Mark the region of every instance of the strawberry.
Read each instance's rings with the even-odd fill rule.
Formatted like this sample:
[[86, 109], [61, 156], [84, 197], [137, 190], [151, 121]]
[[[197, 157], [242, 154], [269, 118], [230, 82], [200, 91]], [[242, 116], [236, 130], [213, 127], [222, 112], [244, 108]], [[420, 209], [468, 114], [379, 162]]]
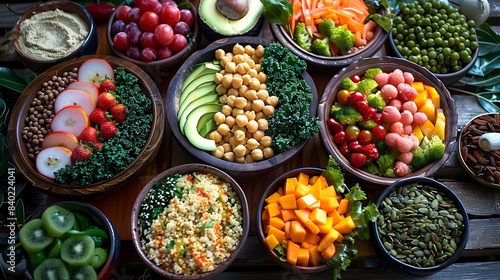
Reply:
[[97, 124], [101, 124], [106, 121], [109, 121], [107, 114], [105, 109], [97, 107], [97, 108], [94, 109], [89, 116], [89, 119], [93, 122]]
[[110, 109], [110, 113], [115, 121], [119, 123], [125, 120], [127, 116], [126, 110], [126, 106], [123, 104], [118, 104], [116, 105]]
[[97, 129], [91, 126], [88, 126], [83, 129], [79, 136], [79, 140], [85, 142], [91, 142], [93, 143], [98, 141], [98, 134]]
[[106, 121], [100, 125], [100, 131], [101, 135], [104, 140], [107, 140], [113, 137], [118, 131], [118, 130], [114, 122], [110, 121]]
[[115, 82], [109, 79], [105, 79], [104, 82], [103, 80], [99, 86], [99, 89], [101, 93], [104, 92], [112, 92], [116, 90], [116, 86]]
[[97, 107], [104, 109], [110, 109], [114, 106], [116, 105], [116, 98], [112, 93], [106, 92], [102, 92], [98, 97], [97, 103]]
[[102, 142], [96, 141], [97, 142], [93, 142], [88, 145], [92, 148], [92, 152], [94, 153], [98, 151], [102, 148], [103, 144]]
[[92, 153], [92, 151], [87, 145], [83, 145], [81, 144], [74, 148], [74, 149], [71, 155], [71, 160], [73, 164], [77, 161], [84, 161], [88, 159]]

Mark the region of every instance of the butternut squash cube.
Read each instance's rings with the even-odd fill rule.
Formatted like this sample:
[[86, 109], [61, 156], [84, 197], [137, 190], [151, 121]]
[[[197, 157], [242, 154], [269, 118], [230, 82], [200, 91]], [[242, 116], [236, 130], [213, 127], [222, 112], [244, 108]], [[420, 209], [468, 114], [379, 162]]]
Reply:
[[323, 197], [320, 202], [320, 208], [326, 211], [327, 212], [329, 212], [338, 208], [339, 204], [338, 199], [337, 201], [336, 197]]
[[308, 194], [296, 200], [298, 210], [299, 209], [304, 209], [313, 204], [317, 202], [317, 200], [312, 194], [308, 193]]
[[279, 198], [281, 195], [278, 193], [276, 192], [266, 198], [265, 201], [268, 204], [273, 203], [277, 203]]
[[318, 251], [320, 251], [320, 252], [324, 250], [338, 238], [339, 233], [335, 228], [331, 228], [329, 232], [327, 234], [323, 235], [319, 244], [318, 245]]
[[336, 198], [337, 194], [335, 188], [332, 186], [327, 186], [327, 187], [322, 189], [321, 193], [321, 197], [323, 198], [328, 197], [332, 197]]
[[269, 248], [272, 250], [278, 245], [279, 245], [279, 242], [276, 237], [272, 234], [270, 235], [268, 235], [265, 239], [265, 241]]
[[310, 231], [306, 232], [306, 236], [305, 237], [304, 242], [307, 242], [316, 245], [320, 242], [320, 235], [316, 234], [312, 234], [313, 233], [309, 232]]
[[349, 200], [346, 198], [344, 198], [340, 200], [339, 207], [337, 208], [337, 212], [342, 215], [347, 213], [349, 204]]
[[299, 222], [300, 221], [301, 222], [303, 226], [313, 234], [317, 234], [319, 233], [319, 229], [315, 223], [311, 221], [307, 215], [305, 214], [303, 210], [295, 210], [295, 214]]
[[298, 252], [297, 261], [297, 265], [307, 267], [309, 264], [309, 250], [306, 248], [299, 248]]
[[295, 192], [295, 198], [297, 199], [305, 195], [309, 192], [311, 186], [303, 184], [298, 182], [297, 185]]
[[306, 185], [309, 183], [309, 177], [311, 177], [307, 174], [303, 172], [300, 172], [298, 176], [297, 177], [298, 182], [300, 182]]
[[426, 89], [428, 96], [429, 99], [431, 99], [433, 104], [436, 109], [439, 108], [440, 108], [440, 95], [434, 87], [429, 85], [425, 85], [424, 88]]
[[332, 227], [340, 233], [343, 234], [347, 234], [351, 232], [356, 226], [354, 222], [351, 217], [352, 216], [347, 216], [341, 221]]
[[283, 192], [284, 195], [288, 194], [292, 194], [295, 193], [296, 185], [297, 187], [297, 182], [298, 182], [296, 177], [290, 177], [292, 178], [287, 178], [285, 184]]
[[419, 141], [420, 142], [423, 138], [424, 137], [423, 133], [420, 128], [420, 126], [415, 126], [413, 129], [412, 134], [417, 137], [417, 138]]
[[322, 251], [321, 252], [321, 256], [326, 260], [330, 260], [334, 255], [336, 251], [336, 249], [334, 243], [332, 243]]
[[279, 198], [279, 202], [283, 210], [284, 209], [297, 209], [297, 201], [294, 193], [290, 193], [292, 194], [287, 194], [282, 196]]
[[418, 109], [418, 112], [422, 112], [426, 114], [429, 121], [433, 123], [435, 122], [435, 115], [436, 115], [435, 111], [435, 107], [432, 101], [432, 99], [427, 99], [424, 105]]
[[285, 222], [289, 221], [294, 219], [295, 217], [294, 209], [282, 209], [281, 212], [284, 223]]
[[434, 127], [435, 127], [433, 123], [428, 118], [424, 124], [420, 125], [420, 130], [422, 131], [423, 135], [429, 139], [431, 139], [434, 132]]
[[322, 257], [320, 253], [317, 249], [317, 246], [314, 246], [309, 248], [309, 260], [310, 266], [315, 266], [319, 265], [322, 259]]
[[424, 84], [423, 82], [415, 81], [410, 84], [416, 91], [417, 89], [417, 92], [423, 91], [425, 89]]
[[320, 200], [322, 196], [322, 186], [321, 181], [317, 180], [316, 183], [310, 186], [309, 193], [313, 195], [317, 200]]
[[286, 251], [287, 262], [293, 265], [296, 265], [299, 252], [300, 246], [292, 241], [289, 240], [287, 243], [287, 253]]
[[318, 208], [317, 208], [313, 210], [312, 211], [309, 217], [316, 225], [323, 225], [326, 223], [327, 213], [325, 210]]
[[306, 236], [306, 230], [299, 221], [291, 221], [290, 228], [290, 237], [289, 235], [290, 240], [296, 243], [302, 243], [304, 240]]
[[438, 137], [442, 140], [446, 139], [445, 138], [446, 118], [442, 109], [437, 109], [436, 112], [436, 120], [434, 128], [433, 135], [439, 136]]
[[285, 238], [285, 232], [276, 228], [272, 226], [269, 226], [268, 229], [268, 235], [274, 235], [280, 244], [282, 243], [284, 238]]
[[334, 219], [333, 217], [326, 217], [326, 221], [325, 224], [321, 225], [318, 225], [319, 231], [320, 229], [319, 233], [328, 233], [329, 230], [333, 227], [333, 223]]
[[333, 218], [333, 220], [332, 224], [335, 225], [344, 219], [343, 215], [340, 215], [337, 210], [333, 210], [329, 212], [328, 211], [328, 216]]
[[417, 106], [417, 108], [421, 108], [426, 102], [428, 98], [428, 94], [426, 90], [425, 89], [421, 91], [417, 91], [418, 93], [414, 101]]
[[269, 221], [269, 225], [273, 226], [278, 229], [283, 229], [285, 223], [282, 218], [276, 217], [271, 217]]
[[266, 207], [267, 210], [269, 215], [269, 218], [277, 216], [281, 214], [281, 208], [279, 204], [277, 203], [270, 203], [272, 204], [268, 204]]
[[314, 211], [312, 210], [316, 209], [320, 208], [321, 205], [319, 200], [316, 201], [316, 202], [311, 205], [310, 205], [306, 208], [311, 211]]
[[303, 241], [305, 242], [303, 242], [300, 244], [301, 248], [305, 248], [307, 249], [311, 247], [317, 247], [317, 245], [315, 244], [313, 244], [309, 242]]

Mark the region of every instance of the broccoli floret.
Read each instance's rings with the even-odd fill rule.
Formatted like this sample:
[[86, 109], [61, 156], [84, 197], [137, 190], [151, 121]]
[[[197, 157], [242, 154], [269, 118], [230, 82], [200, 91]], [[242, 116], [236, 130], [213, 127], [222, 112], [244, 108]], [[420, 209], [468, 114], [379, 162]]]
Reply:
[[330, 116], [334, 116], [333, 115], [334, 112], [339, 110], [344, 107], [344, 106], [337, 102], [335, 102], [332, 106], [330, 110]]
[[311, 35], [307, 29], [306, 24], [302, 22], [299, 22], [295, 27], [293, 37], [294, 41], [303, 49], [307, 51], [311, 51], [312, 38]]
[[311, 52], [313, 52], [313, 53], [325, 56], [331, 56], [330, 48], [329, 43], [329, 39], [326, 37], [322, 39], [320, 38], [318, 38], [313, 41], [311, 45]]
[[426, 155], [426, 156], [430, 162], [435, 161], [443, 157], [445, 152], [445, 146], [441, 139], [436, 135], [432, 135], [434, 136], [430, 139], [426, 137], [423, 138], [421, 143], [420, 146], [425, 151]]
[[374, 79], [374, 78], [377, 74], [382, 73], [382, 70], [379, 68], [370, 68], [365, 71], [365, 73], [364, 77], [367, 78]]
[[363, 170], [371, 174], [377, 175], [380, 176], [380, 171], [377, 165], [373, 163], [372, 163], [368, 165], [364, 167], [363, 166]]
[[364, 79], [363, 79], [357, 83], [356, 90], [361, 92], [366, 95], [375, 92], [378, 86], [377, 82], [374, 79], [366, 78]]
[[396, 175], [393, 168], [391, 167], [392, 168], [388, 168], [384, 174], [384, 177], [392, 178], [396, 177]]
[[388, 169], [392, 169], [394, 163], [396, 159], [396, 157], [391, 153], [387, 154], [382, 154], [376, 159], [376, 163], [378, 166], [381, 174], [386, 174]]
[[333, 29], [333, 34], [329, 37], [332, 42], [339, 48], [340, 53], [348, 53], [354, 46], [355, 37], [353, 33], [349, 30], [348, 30], [341, 26], [338, 26]]
[[318, 26], [318, 31], [319, 29], [320, 33], [329, 38], [333, 36], [335, 27], [335, 24], [333, 20], [328, 18], [326, 18], [322, 20]]
[[356, 85], [349, 77], [345, 77], [341, 82], [339, 86], [339, 90], [353, 90], [355, 87]]
[[368, 105], [376, 109], [381, 113], [386, 106], [386, 102], [381, 95], [380, 91], [375, 92], [377, 93], [368, 94], [367, 97], [367, 101]]
[[426, 165], [427, 165], [428, 161], [426, 154], [422, 148], [422, 147], [418, 146], [415, 150], [412, 151], [413, 156], [412, 160], [410, 164], [411, 169], [414, 171], [418, 170]]
[[362, 121], [358, 122], [357, 124], [358, 128], [363, 129], [370, 130], [378, 124], [372, 119], [368, 119], [370, 120]]
[[331, 112], [333, 118], [334, 118], [340, 123], [343, 125], [352, 125], [361, 120], [362, 120], [362, 115], [354, 108], [349, 106], [345, 106], [333, 112]]

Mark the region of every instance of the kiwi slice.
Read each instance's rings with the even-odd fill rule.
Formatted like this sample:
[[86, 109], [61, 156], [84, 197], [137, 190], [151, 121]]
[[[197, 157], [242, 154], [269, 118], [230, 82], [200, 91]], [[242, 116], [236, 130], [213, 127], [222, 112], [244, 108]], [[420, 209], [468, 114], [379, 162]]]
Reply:
[[67, 238], [62, 244], [60, 254], [63, 261], [72, 266], [82, 266], [88, 264], [92, 257], [95, 247], [94, 241], [91, 236], [87, 235], [78, 236], [74, 235]]
[[95, 280], [97, 279], [97, 275], [95, 270], [92, 266], [88, 264], [83, 266], [75, 267], [71, 270], [70, 275], [70, 279], [75, 280]]
[[70, 280], [69, 274], [62, 260], [57, 258], [48, 258], [43, 261], [33, 272], [34, 279], [41, 280]]
[[50, 236], [56, 237], [60, 237], [67, 231], [72, 228], [75, 222], [75, 218], [74, 214], [70, 211], [58, 205], [52, 205], [45, 210], [42, 215], [42, 223], [44, 228], [46, 229]]
[[92, 259], [90, 261], [90, 265], [95, 269], [97, 269], [101, 267], [107, 260], [108, 256], [108, 251], [101, 247], [96, 247], [94, 250]]
[[21, 246], [29, 253], [33, 253], [41, 251], [47, 247], [51, 244], [54, 238], [48, 234], [42, 225], [42, 219], [33, 219], [25, 224], [21, 229], [19, 233], [19, 237]]

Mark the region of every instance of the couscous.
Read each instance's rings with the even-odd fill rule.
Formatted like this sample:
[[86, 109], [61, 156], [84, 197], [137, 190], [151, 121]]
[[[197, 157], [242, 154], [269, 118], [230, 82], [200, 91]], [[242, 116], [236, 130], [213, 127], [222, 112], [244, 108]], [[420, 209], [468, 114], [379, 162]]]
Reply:
[[[147, 257], [160, 267], [168, 272], [183, 275], [194, 275], [211, 271], [229, 258], [232, 252], [236, 249], [243, 234], [243, 221], [242, 206], [237, 194], [232, 188], [230, 184], [221, 180], [215, 174], [194, 172], [181, 175], [177, 174], [165, 179], [154, 187], [146, 197], [139, 215], [141, 230], [141, 246]], [[151, 203], [155, 203], [156, 209], [164, 209], [160, 212], [151, 207]], [[159, 201], [166, 198], [164, 205]]]

